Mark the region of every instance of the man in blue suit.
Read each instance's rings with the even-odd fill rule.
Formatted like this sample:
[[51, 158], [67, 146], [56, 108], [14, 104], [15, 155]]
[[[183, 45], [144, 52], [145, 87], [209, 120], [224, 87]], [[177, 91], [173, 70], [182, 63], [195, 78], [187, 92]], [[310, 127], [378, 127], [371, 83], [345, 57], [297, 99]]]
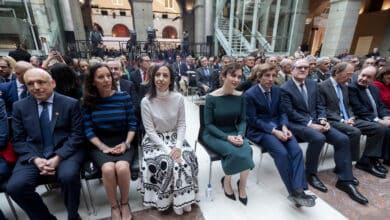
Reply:
[[29, 63], [25, 61], [18, 61], [15, 66], [15, 71], [16, 79], [8, 82], [2, 83], [0, 83], [0, 93], [1, 93], [0, 97], [5, 101], [7, 112], [8, 115], [11, 116], [13, 103], [26, 97], [28, 94], [26, 86], [24, 84], [23, 76], [25, 72], [29, 69], [33, 68], [33, 66]]
[[345, 192], [354, 200], [363, 204], [369, 203], [367, 199], [357, 191], [355, 184], [359, 182], [353, 177], [352, 170], [352, 163], [350, 155], [350, 142], [348, 136], [331, 127], [327, 121], [325, 108], [322, 104], [319, 91], [317, 87], [317, 83], [311, 80], [306, 79], [308, 74], [309, 66], [308, 62], [304, 59], [300, 59], [295, 62], [292, 71], [292, 78], [285, 83], [282, 87], [282, 100], [283, 106], [288, 116], [289, 122], [288, 126], [295, 135], [302, 140], [308, 142], [306, 154], [306, 174], [308, 183], [315, 188], [323, 192], [327, 192], [327, 188], [320, 180], [317, 175], [319, 156], [326, 141], [334, 146], [335, 171], [338, 177], [336, 187]]
[[54, 92], [55, 82], [46, 71], [38, 68], [34, 68], [27, 71], [24, 76], [24, 80], [30, 94], [30, 96], [20, 101], [14, 103], [12, 115], [13, 138], [14, 149], [19, 157], [7, 186], [7, 191], [18, 205], [26, 212], [30, 219], [57, 219], [49, 211], [39, 194], [35, 192], [35, 187], [39, 184], [41, 180], [48, 177], [55, 178], [59, 183], [62, 189], [64, 202], [68, 212], [68, 219], [80, 219], [78, 212], [81, 185], [79, 173], [84, 154], [81, 145], [83, 143], [82, 120], [78, 101], [74, 99]]
[[264, 150], [268, 151], [273, 158], [280, 175], [289, 193], [289, 199], [297, 204], [304, 206], [311, 207], [315, 205], [315, 198], [305, 194], [304, 190], [308, 188], [305, 175], [303, 157], [301, 149], [295, 138], [287, 127], [288, 121], [287, 116], [282, 108], [281, 101], [281, 93], [280, 88], [274, 85], [275, 80], [277, 77], [277, 67], [272, 64], [266, 63], [261, 65], [256, 65], [253, 70], [257, 74], [258, 84], [252, 87], [245, 93], [247, 102], [247, 120], [248, 124], [247, 133], [247, 138], [260, 145]]

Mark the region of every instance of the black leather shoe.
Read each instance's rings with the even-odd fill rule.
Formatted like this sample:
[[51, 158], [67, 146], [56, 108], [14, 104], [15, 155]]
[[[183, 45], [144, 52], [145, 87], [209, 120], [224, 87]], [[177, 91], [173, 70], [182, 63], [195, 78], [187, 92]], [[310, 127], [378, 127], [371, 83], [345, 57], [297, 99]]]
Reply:
[[302, 190], [298, 190], [293, 192], [288, 196], [288, 198], [289, 200], [294, 203], [298, 207], [304, 206], [308, 207], [312, 207], [315, 206], [315, 201], [316, 197], [314, 196], [308, 195]]
[[355, 177], [353, 177], [352, 184], [356, 186], [358, 186], [360, 184], [359, 180]]
[[231, 194], [227, 194], [224, 187], [224, 178], [226, 177], [222, 177], [221, 182], [224, 193], [226, 197], [232, 200], [236, 200], [235, 194], [233, 193]]
[[374, 162], [374, 166], [375, 168], [383, 173], [387, 174], [388, 173], [388, 169], [385, 167], [383, 165], [379, 160], [377, 160]]
[[310, 185], [315, 188], [323, 192], [327, 192], [328, 190], [327, 188], [315, 174], [308, 174], [307, 176], [307, 180]]
[[238, 180], [237, 183], [238, 191], [239, 195], [238, 196], [239, 200], [242, 204], [247, 205], [247, 197], [244, 198], [240, 197], [240, 190], [239, 186], [240, 180]]
[[343, 191], [348, 194], [350, 198], [359, 203], [364, 205], [365, 204], [369, 203], [368, 202], [367, 198], [366, 198], [361, 194], [358, 191], [354, 185], [350, 182], [337, 181], [336, 186], [336, 188], [341, 189], [339, 190]]
[[377, 177], [382, 178], [386, 178], [386, 173], [384, 173], [378, 170], [375, 166], [368, 164], [364, 164], [356, 163], [355, 167], [358, 169], [365, 171]]

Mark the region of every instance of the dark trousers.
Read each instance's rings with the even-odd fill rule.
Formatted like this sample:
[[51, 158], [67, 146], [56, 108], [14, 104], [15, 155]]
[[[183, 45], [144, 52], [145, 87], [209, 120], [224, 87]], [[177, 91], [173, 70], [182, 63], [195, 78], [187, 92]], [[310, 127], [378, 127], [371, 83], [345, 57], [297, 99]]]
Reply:
[[358, 161], [360, 158], [360, 138], [361, 134], [366, 135], [367, 137], [366, 144], [362, 156], [369, 158], [377, 158], [381, 157], [383, 139], [386, 131], [386, 127], [375, 122], [371, 122], [357, 119], [354, 126], [350, 126], [340, 122], [329, 122], [332, 126], [341, 132], [347, 135], [350, 139], [351, 159], [354, 161]]
[[390, 160], [390, 128], [388, 127], [386, 127], [385, 135], [384, 138], [382, 148], [382, 153], [381, 157], [385, 160]]
[[323, 146], [326, 142], [334, 146], [334, 157], [338, 179], [342, 181], [350, 181], [353, 179], [352, 170], [352, 163], [350, 155], [350, 141], [348, 137], [344, 134], [333, 128], [331, 128], [326, 132], [322, 133], [306, 126], [294, 124], [290, 128], [293, 134], [309, 144], [306, 153], [306, 172], [309, 174], [316, 174], [317, 172], [320, 153], [321, 153]]
[[286, 142], [282, 142], [273, 135], [268, 134], [264, 134], [260, 142], [261, 147], [268, 151], [272, 157], [284, 184], [291, 195], [293, 190], [303, 189], [307, 189], [307, 183], [305, 175], [304, 164], [303, 156], [302, 151], [294, 136]]
[[[33, 164], [23, 164], [18, 161], [9, 180], [7, 187], [7, 192], [18, 205], [24, 210], [31, 220], [43, 220], [56, 219], [49, 211], [39, 194], [35, 192], [35, 188], [43, 181], [45, 177], [40, 175], [39, 169]], [[56, 170], [56, 179], [61, 187], [65, 205], [68, 212], [68, 219], [77, 219], [78, 215], [78, 210], [80, 199], [80, 190], [81, 186], [80, 177], [80, 158], [83, 155], [75, 154], [69, 158], [62, 160]]]

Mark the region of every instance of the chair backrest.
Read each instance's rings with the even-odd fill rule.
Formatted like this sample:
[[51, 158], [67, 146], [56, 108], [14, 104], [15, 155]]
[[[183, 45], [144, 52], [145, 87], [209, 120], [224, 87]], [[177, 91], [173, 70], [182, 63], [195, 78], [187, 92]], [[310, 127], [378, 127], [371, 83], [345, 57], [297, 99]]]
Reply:
[[204, 144], [203, 145], [202, 135], [205, 127], [204, 118], [204, 110], [205, 106], [203, 105], [199, 105], [199, 119], [200, 125], [198, 135], [198, 142], [200, 142], [203, 146]]
[[197, 73], [193, 71], [187, 71], [188, 75], [188, 82], [189, 80], [188, 85], [191, 87], [196, 87], [197, 85], [196, 81], [197, 75]]

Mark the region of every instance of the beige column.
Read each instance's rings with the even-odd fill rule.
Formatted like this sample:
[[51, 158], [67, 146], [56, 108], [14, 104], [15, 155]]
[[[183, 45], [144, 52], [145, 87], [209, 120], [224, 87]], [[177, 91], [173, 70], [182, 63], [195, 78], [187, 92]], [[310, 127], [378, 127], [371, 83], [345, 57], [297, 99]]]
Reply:
[[63, 25], [64, 31], [70, 31], [74, 32], [75, 38], [77, 40], [85, 40], [86, 35], [85, 33], [82, 15], [81, 12], [81, 8], [80, 4], [78, 0], [71, 0], [67, 1], [59, 1], [60, 8], [63, 22]]
[[330, 8], [324, 42], [322, 48], [321, 52], [321, 56], [334, 56], [341, 53], [345, 49], [350, 49], [355, 31], [356, 25], [358, 20], [359, 12], [361, 6], [362, 0], [330, 0]]
[[203, 43], [206, 41], [205, 30], [205, 0], [196, 0], [194, 7], [194, 12], [195, 18], [194, 16], [195, 22], [195, 43]]
[[147, 39], [147, 34], [146, 29], [149, 27], [155, 28], [153, 26], [153, 19], [152, 4], [153, 0], [132, 0], [132, 4], [133, 8], [132, 9], [134, 17], [134, 26], [137, 33], [137, 40], [140, 41], [146, 41]]

